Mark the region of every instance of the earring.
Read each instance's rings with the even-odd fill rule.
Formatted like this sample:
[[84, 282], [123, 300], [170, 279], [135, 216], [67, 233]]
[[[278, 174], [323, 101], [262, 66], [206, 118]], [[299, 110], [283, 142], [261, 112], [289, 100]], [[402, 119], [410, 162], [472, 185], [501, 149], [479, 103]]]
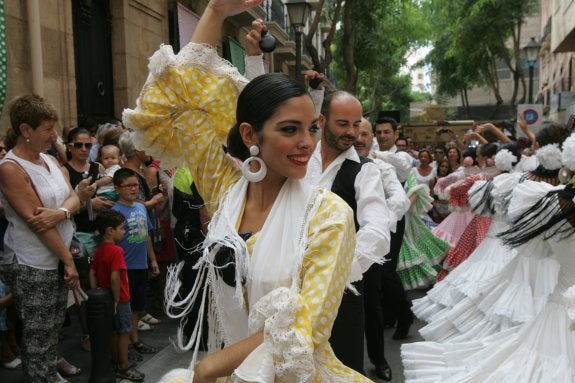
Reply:
[[558, 174], [558, 178], [559, 180], [562, 184], [566, 184], [570, 182], [573, 175], [573, 173], [569, 168], [565, 167], [561, 168]]
[[[243, 176], [250, 182], [259, 182], [264, 179], [267, 173], [267, 168], [263, 160], [257, 156], [259, 153], [259, 149], [257, 145], [252, 145], [249, 149], [251, 156], [243, 162], [241, 169]], [[260, 167], [257, 172], [252, 172], [250, 169], [250, 163], [253, 161], [257, 161]]]
[[25, 143], [29, 143], [30, 142], [30, 138], [26, 137], [25, 141], [27, 142]]

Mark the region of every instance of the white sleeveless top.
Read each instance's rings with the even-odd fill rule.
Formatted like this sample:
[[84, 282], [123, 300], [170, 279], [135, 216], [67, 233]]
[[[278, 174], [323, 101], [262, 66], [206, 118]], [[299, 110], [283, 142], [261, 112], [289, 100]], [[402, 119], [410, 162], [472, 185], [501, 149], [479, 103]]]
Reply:
[[[50, 270], [57, 269], [59, 258], [48, 249], [28, 226], [24, 220], [14, 211], [2, 193], [0, 193], [0, 198], [5, 209], [5, 214], [9, 223], [4, 238], [4, 255], [0, 263], [5, 264], [17, 263], [39, 269]], [[68, 197], [70, 193], [68, 183], [56, 162], [47, 155], [41, 153], [41, 157], [47, 165], [49, 169], [18, 157], [11, 150], [0, 163], [2, 164], [9, 160], [14, 161], [21, 165], [30, 178], [39, 197], [44, 207], [55, 209], [59, 208]], [[64, 220], [57, 224], [56, 228], [65, 244], [69, 248], [74, 231], [73, 220]]]

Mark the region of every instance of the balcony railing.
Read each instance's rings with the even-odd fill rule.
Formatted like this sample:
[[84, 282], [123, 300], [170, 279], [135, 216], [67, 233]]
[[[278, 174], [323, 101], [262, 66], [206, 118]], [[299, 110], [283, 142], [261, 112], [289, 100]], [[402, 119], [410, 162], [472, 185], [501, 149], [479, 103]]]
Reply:
[[263, 7], [266, 13], [266, 21], [271, 21], [275, 22], [283, 29], [287, 31], [287, 15], [285, 10], [285, 6], [281, 0], [266, 0], [261, 6]]

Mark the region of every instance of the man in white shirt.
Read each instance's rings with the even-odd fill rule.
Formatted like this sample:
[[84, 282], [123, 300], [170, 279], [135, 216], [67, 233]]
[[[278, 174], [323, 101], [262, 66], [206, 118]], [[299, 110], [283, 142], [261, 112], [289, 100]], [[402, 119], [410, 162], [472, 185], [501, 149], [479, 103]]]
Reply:
[[378, 146], [378, 150], [374, 151], [376, 157], [394, 166], [398, 178], [400, 182], [404, 183], [412, 169], [413, 165], [413, 158], [406, 152], [399, 151], [395, 144], [396, 140], [399, 136], [399, 133], [397, 127], [397, 123], [393, 118], [387, 117], [381, 117], [375, 122], [374, 134], [377, 140]]
[[[391, 234], [391, 250], [387, 257], [390, 260], [384, 264], [382, 273], [384, 282], [389, 282], [384, 287], [384, 306], [387, 308], [385, 318], [386, 326], [393, 326], [397, 318], [397, 327], [392, 339], [400, 340], [406, 338], [409, 332], [410, 327], [413, 322], [413, 314], [410, 309], [411, 304], [407, 298], [404, 288], [400, 281], [396, 271], [398, 259], [405, 227], [405, 222], [402, 218], [397, 224], [396, 231]], [[380, 151], [374, 151], [374, 156], [394, 166], [398, 178], [400, 182], [404, 183], [412, 169], [412, 157], [407, 153], [398, 151], [394, 141], [398, 136], [397, 123], [394, 119], [387, 117], [382, 117], [377, 120], [375, 124], [374, 133], [377, 139]]]
[[[392, 294], [400, 288], [405, 296], [401, 281], [394, 269], [391, 273], [384, 273], [384, 265], [374, 263], [364, 275], [365, 333], [368, 357], [374, 366], [378, 377], [386, 381], [390, 381], [392, 377], [392, 372], [385, 358], [384, 351], [384, 326], [382, 300], [385, 290], [391, 289], [387, 294]], [[387, 204], [392, 214], [390, 227], [392, 238], [396, 228], [396, 224], [410, 207], [410, 202], [401, 184], [397, 178], [394, 167], [386, 162], [375, 158], [374, 154], [371, 150], [374, 137], [371, 124], [367, 119], [363, 118], [360, 127], [359, 135], [354, 146], [360, 156], [372, 158], [379, 170]], [[394, 278], [387, 280], [391, 274]]]
[[[362, 161], [352, 146], [357, 138], [362, 117], [362, 107], [358, 100], [348, 92], [339, 91], [328, 95], [324, 99], [319, 118], [319, 123], [322, 130], [322, 138], [310, 160], [305, 180], [313, 185], [321, 186], [333, 191], [345, 200], [354, 211], [357, 233], [357, 244], [349, 282], [354, 282], [353, 286], [360, 294], [363, 289], [362, 275], [374, 263], [381, 263], [385, 254], [389, 251], [389, 230], [391, 213], [387, 207], [378, 168], [372, 161], [366, 160]], [[346, 290], [333, 328], [330, 342], [336, 355], [343, 363], [359, 372], [363, 373], [364, 338], [364, 316], [363, 297]]]

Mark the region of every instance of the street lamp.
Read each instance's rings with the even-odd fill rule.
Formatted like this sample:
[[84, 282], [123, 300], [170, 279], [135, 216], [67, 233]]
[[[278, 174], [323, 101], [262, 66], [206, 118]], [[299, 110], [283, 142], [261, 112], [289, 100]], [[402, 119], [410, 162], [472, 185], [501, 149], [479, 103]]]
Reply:
[[311, 9], [311, 5], [305, 0], [285, 0], [285, 2], [291, 25], [293, 26], [295, 34], [296, 50], [296, 55], [295, 76], [297, 80], [301, 80], [301, 62], [302, 58], [301, 45], [301, 36]]
[[533, 104], [533, 83], [534, 67], [538, 59], [539, 54], [541, 46], [535, 39], [536, 38], [532, 37], [531, 38], [527, 45], [523, 47], [524, 54], [529, 67], [529, 104]]

